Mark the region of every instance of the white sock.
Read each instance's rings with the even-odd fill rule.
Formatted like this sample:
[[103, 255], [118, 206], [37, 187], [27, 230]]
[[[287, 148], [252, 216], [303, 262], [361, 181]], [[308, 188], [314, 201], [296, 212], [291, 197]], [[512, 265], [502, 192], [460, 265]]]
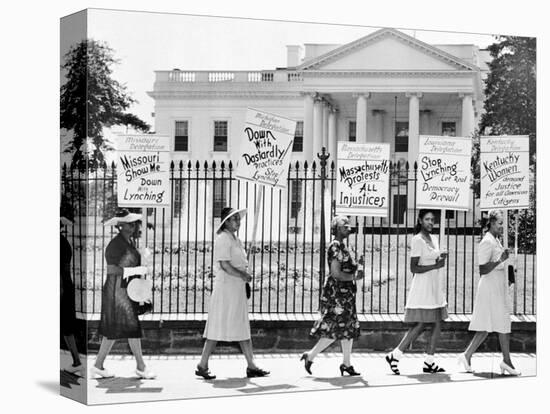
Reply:
[[427, 355], [425, 359], [425, 361], [426, 363], [431, 365], [434, 361], [434, 359], [433, 355]]
[[395, 348], [391, 353], [395, 359], [400, 360], [402, 358], [403, 354], [403, 353], [399, 348]]

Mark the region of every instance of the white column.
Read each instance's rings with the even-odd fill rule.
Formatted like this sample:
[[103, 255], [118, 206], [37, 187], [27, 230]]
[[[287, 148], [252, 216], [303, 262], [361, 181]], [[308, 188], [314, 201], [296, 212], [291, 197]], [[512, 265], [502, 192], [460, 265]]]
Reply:
[[323, 125], [322, 142], [322, 146], [324, 146], [327, 150], [328, 152], [328, 132], [329, 128], [328, 125], [330, 109], [330, 104], [329, 106], [328, 102], [323, 102]]
[[356, 95], [357, 99], [356, 112], [356, 141], [362, 143], [367, 143], [367, 100], [370, 96], [370, 93], [360, 93]]
[[408, 160], [411, 167], [417, 159], [418, 155], [419, 143], [420, 121], [419, 100], [422, 96], [422, 93], [418, 92], [412, 93], [406, 93], [406, 95], [409, 99], [409, 127], [408, 150]]
[[314, 102], [313, 119], [313, 137], [312, 160], [317, 160], [317, 153], [321, 151], [322, 143], [322, 137], [323, 115], [322, 101], [320, 98], [316, 98]]
[[330, 109], [328, 120], [328, 143], [327, 150], [330, 154], [330, 158], [329, 161], [336, 160], [337, 148], [337, 111], [333, 108]]
[[313, 122], [314, 100], [314, 94], [310, 93], [306, 93], [304, 96], [304, 113], [303, 148], [303, 154], [308, 158], [313, 151]]
[[381, 110], [374, 110], [372, 111], [374, 122], [375, 132], [372, 141], [375, 142], [380, 142], [380, 143], [384, 141], [384, 131], [383, 116], [385, 111]]
[[475, 128], [475, 121], [473, 103], [473, 97], [471, 93], [462, 93], [458, 95], [462, 100], [462, 120], [461, 124], [462, 128], [461, 135], [467, 137], [471, 136], [474, 132]]

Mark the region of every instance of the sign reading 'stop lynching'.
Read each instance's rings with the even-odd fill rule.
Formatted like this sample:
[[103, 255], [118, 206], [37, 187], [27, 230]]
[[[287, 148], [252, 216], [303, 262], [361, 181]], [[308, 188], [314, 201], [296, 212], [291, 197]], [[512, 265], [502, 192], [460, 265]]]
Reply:
[[480, 140], [480, 162], [481, 194], [480, 209], [522, 209], [529, 208], [529, 136], [482, 136]]
[[420, 135], [419, 140], [419, 147], [417, 181], [417, 208], [458, 210], [467, 211], [470, 205], [470, 190], [471, 138], [466, 137], [434, 136]]
[[170, 181], [169, 172], [171, 156], [168, 136], [164, 136], [149, 134], [138, 134], [134, 135], [119, 135], [116, 140], [117, 152], [117, 194], [119, 207], [162, 207], [170, 205]]
[[296, 121], [266, 112], [248, 108], [239, 152], [240, 156], [237, 166], [235, 176], [240, 179], [248, 180], [259, 184], [285, 188], [296, 125]]
[[336, 187], [336, 214], [360, 216], [364, 215], [382, 217], [388, 217], [389, 168], [390, 144], [381, 143], [360, 143], [338, 142], [337, 180]]

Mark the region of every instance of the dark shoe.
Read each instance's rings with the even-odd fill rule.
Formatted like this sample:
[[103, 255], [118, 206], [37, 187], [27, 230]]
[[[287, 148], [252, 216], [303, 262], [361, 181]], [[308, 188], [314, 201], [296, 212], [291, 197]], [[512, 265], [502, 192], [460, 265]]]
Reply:
[[302, 361], [303, 359], [304, 363], [304, 367], [307, 373], [311, 375], [312, 375], [311, 367], [313, 363], [313, 361], [311, 361], [308, 359], [308, 355], [307, 353], [303, 353], [300, 359]]
[[438, 373], [445, 372], [445, 370], [441, 367], [440, 367], [434, 362], [430, 364], [429, 364], [426, 362], [424, 362], [424, 366], [423, 371], [425, 373]]
[[198, 364], [195, 373], [198, 376], [200, 376], [207, 380], [211, 380], [216, 378], [216, 376], [215, 375], [211, 375], [209, 369], [200, 367]]
[[264, 377], [269, 375], [270, 373], [269, 371], [263, 370], [259, 368], [247, 368], [246, 373], [247, 377], [249, 378], [260, 377]]
[[398, 362], [400, 361], [395, 358], [394, 357], [392, 353], [388, 354], [385, 357], [386, 362], [390, 365], [390, 368], [395, 375], [400, 375], [400, 372], [398, 368]]
[[348, 366], [341, 364], [339, 368], [341, 373], [341, 376], [344, 376], [344, 372], [351, 376], [358, 376], [361, 374], [354, 370], [354, 367], [352, 365]]

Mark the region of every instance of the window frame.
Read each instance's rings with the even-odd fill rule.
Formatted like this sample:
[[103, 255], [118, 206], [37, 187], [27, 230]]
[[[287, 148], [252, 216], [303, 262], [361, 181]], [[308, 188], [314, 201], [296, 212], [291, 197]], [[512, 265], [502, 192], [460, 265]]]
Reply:
[[[172, 132], [171, 136], [173, 137], [172, 143], [173, 141], [173, 146], [172, 148], [174, 153], [190, 153], [191, 151], [191, 138], [190, 140], [191, 132], [191, 122], [190, 118], [174, 118], [172, 121]], [[176, 150], [176, 123], [179, 122], [187, 122], [187, 150], [183, 151], [184, 150]]]

